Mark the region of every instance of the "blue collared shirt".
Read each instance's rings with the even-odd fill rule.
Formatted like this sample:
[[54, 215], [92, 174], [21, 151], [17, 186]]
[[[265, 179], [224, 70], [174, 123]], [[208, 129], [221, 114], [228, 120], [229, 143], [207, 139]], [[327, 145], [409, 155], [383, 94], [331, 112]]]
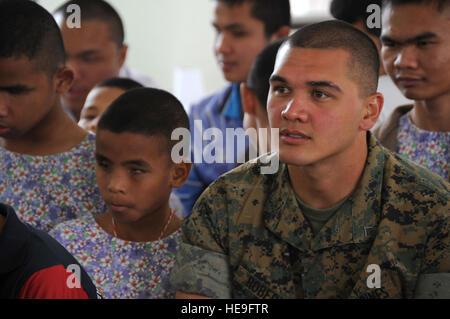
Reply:
[[[233, 144], [227, 146], [227, 141], [229, 145], [231, 140], [227, 138], [227, 128], [235, 130], [243, 127], [241, 98], [240, 93], [239, 84], [234, 83], [222, 90], [202, 100], [198, 103], [192, 106], [189, 117], [191, 132], [192, 167], [189, 178], [183, 186], [173, 190], [182, 202], [186, 215], [189, 215], [196, 200], [211, 182], [215, 181], [219, 176], [227, 172], [237, 166], [238, 160], [244, 156], [249, 144], [247, 136], [245, 139], [245, 147], [240, 147], [235, 137]], [[203, 137], [206, 130], [212, 128], [218, 128], [222, 133], [223, 143], [214, 144], [214, 152], [209, 152], [211, 149], [212, 140], [202, 140], [201, 144], [195, 142], [195, 135]], [[222, 157], [223, 163], [209, 163], [205, 162], [205, 152], [215, 155], [222, 153]], [[203, 155], [201, 163], [195, 163], [195, 152]], [[226, 159], [227, 153], [233, 155], [234, 160], [232, 162]], [[194, 124], [194, 120], [200, 120], [197, 125]]]

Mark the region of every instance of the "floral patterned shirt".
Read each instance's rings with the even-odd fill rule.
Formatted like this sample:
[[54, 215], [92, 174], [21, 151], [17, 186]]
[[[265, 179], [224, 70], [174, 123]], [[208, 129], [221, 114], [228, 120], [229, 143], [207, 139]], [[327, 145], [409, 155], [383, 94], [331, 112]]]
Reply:
[[105, 231], [97, 224], [93, 216], [66, 222], [55, 227], [50, 233], [58, 241], [77, 259], [89, 275], [99, 291], [103, 291], [103, 296], [108, 299], [141, 299], [172, 298], [176, 295], [169, 283], [169, 276], [174, 264], [178, 247], [181, 242], [181, 231], [179, 230], [160, 240], [149, 242], [131, 242], [116, 238]]
[[450, 153], [449, 149], [450, 143], [450, 132], [436, 132], [421, 130], [412, 123], [407, 113], [400, 118], [398, 133], [398, 147], [397, 152], [405, 158], [425, 167], [438, 174], [446, 180], [448, 177], [448, 164], [450, 160]]
[[39, 229], [47, 232], [58, 223], [88, 215], [106, 211], [97, 184], [95, 170], [95, 135], [89, 133], [81, 143], [67, 152], [46, 156], [33, 156], [12, 152], [0, 147], [0, 201], [13, 207], [21, 220]]

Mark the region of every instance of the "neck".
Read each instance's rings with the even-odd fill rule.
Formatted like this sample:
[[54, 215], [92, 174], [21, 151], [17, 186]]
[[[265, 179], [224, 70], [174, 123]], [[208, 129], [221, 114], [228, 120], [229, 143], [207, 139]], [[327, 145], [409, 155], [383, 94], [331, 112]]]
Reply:
[[360, 138], [351, 149], [315, 164], [304, 166], [296, 166], [288, 165], [288, 168], [291, 184], [298, 197], [306, 204], [315, 209], [325, 209], [330, 208], [342, 201], [345, 198], [355, 189], [363, 172], [367, 158], [367, 143], [364, 135], [364, 142]]
[[[136, 221], [132, 222], [121, 222], [116, 219], [113, 219], [113, 215], [109, 213], [104, 214], [104, 219], [103, 226], [101, 222], [98, 223], [109, 233], [114, 235], [113, 222], [115, 223], [117, 237], [124, 240], [136, 242], [145, 242], [158, 240], [165, 237], [177, 229], [179, 222], [178, 218], [175, 216], [171, 216], [172, 212], [167, 202], [167, 205]], [[163, 235], [161, 238], [161, 233], [164, 229]]]
[[414, 107], [411, 112], [411, 119], [414, 124], [419, 128], [423, 130], [429, 131], [442, 132], [450, 132], [450, 92], [449, 94], [441, 96], [432, 100], [415, 100]]
[[4, 147], [8, 150], [18, 153], [39, 156], [45, 156], [64, 152], [69, 150], [79, 144], [86, 136], [87, 132], [82, 129], [64, 112], [58, 98], [58, 101], [41, 121], [26, 133], [17, 138], [5, 139], [5, 143]]

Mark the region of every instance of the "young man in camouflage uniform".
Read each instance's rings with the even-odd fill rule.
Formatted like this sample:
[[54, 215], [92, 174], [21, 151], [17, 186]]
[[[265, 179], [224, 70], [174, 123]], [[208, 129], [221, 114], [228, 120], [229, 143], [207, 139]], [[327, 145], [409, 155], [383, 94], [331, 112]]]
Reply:
[[[192, 215], [182, 223], [184, 242], [180, 250], [172, 277], [172, 283], [178, 291], [178, 297], [253, 298], [386, 298], [449, 297], [449, 237], [450, 185], [441, 177], [394, 154], [382, 147], [369, 131], [376, 122], [383, 104], [383, 95], [376, 93], [379, 65], [377, 48], [364, 33], [341, 21], [328, 21], [301, 28], [280, 48], [272, 76], [268, 102], [268, 114], [271, 127], [280, 129], [279, 152], [251, 161], [222, 176], [204, 192], [194, 207]], [[265, 157], [278, 156], [281, 163], [277, 173], [265, 176], [260, 173]]]

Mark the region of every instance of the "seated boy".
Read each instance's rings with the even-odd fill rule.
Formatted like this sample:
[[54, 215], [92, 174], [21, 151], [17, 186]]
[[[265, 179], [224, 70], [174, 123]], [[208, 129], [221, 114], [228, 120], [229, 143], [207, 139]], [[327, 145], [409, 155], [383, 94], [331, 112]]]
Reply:
[[[81, 116], [78, 125], [86, 130], [96, 133], [98, 121], [103, 113], [111, 103], [125, 92], [135, 88], [142, 88], [143, 86], [139, 83], [131, 79], [125, 78], [110, 78], [96, 85], [89, 93], [85, 103], [81, 111]], [[175, 194], [171, 193], [169, 200], [170, 207], [176, 211], [176, 215], [183, 218], [185, 214], [183, 206], [181, 202]]]
[[97, 125], [102, 114], [111, 103], [120, 96], [127, 91], [136, 88], [142, 88], [143, 86], [139, 83], [131, 79], [125, 78], [111, 78], [97, 84], [88, 94], [84, 105], [81, 111], [80, 119], [78, 125], [84, 129], [96, 133]]
[[[267, 102], [270, 85], [269, 80], [274, 68], [275, 61], [278, 50], [287, 38], [282, 38], [271, 43], [264, 48], [255, 59], [251, 68], [246, 82], [240, 84], [240, 89], [244, 114], [243, 125], [245, 130], [252, 128], [258, 132], [258, 135], [254, 137], [250, 136], [250, 140], [253, 146], [258, 148], [260, 152], [271, 152], [271, 139], [272, 141], [270, 126], [267, 111]], [[259, 134], [260, 130], [267, 130], [267, 135]]]
[[174, 163], [171, 157], [171, 149], [174, 144], [171, 140], [172, 131], [178, 128], [189, 129], [189, 121], [181, 103], [171, 94], [161, 90], [148, 88], [138, 88], [126, 92], [111, 104], [103, 114], [98, 124], [96, 145], [97, 177], [102, 196], [107, 206], [107, 212], [97, 216], [74, 220], [59, 225], [50, 233], [58, 240], [77, 258], [107, 298], [172, 298], [175, 292], [169, 285], [169, 276], [181, 238], [179, 227], [180, 220], [169, 206], [169, 197], [173, 187], [180, 187], [186, 180], [192, 167], [190, 163]]
[[13, 206], [22, 221], [27, 222], [41, 230], [48, 231], [58, 223], [95, 212], [103, 211], [104, 207], [99, 191], [96, 185], [94, 149], [95, 136], [86, 132], [68, 117], [61, 107], [60, 96], [70, 86], [74, 76], [72, 71], [65, 67], [65, 57], [64, 48], [60, 32], [53, 18], [45, 9], [30, 1], [0, 1], [0, 102], [0, 135], [3, 144], [0, 148], [0, 201]]
[[97, 295], [95, 287], [89, 277], [73, 256], [68, 253], [59, 243], [47, 234], [19, 221], [13, 208], [4, 204], [0, 204], [0, 299], [11, 299], [15, 298], [36, 299], [96, 299]]

